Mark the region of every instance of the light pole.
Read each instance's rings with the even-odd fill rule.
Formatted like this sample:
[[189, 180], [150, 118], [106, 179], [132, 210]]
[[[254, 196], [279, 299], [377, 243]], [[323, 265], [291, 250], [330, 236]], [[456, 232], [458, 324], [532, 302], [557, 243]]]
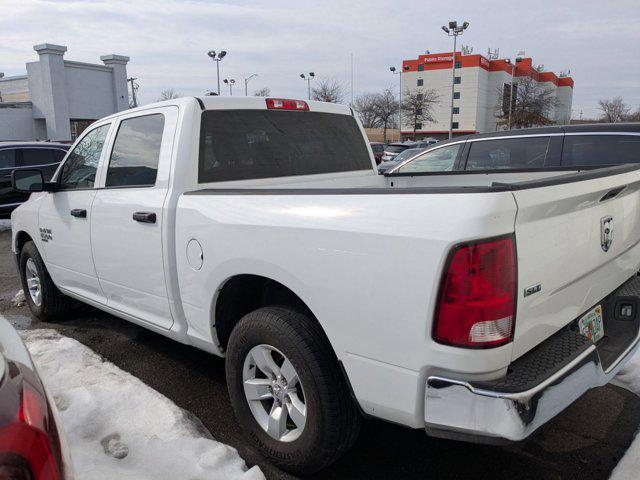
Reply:
[[454, 38], [452, 61], [452, 75], [451, 98], [450, 126], [449, 129], [449, 139], [452, 139], [453, 127], [453, 119], [454, 97], [455, 80], [456, 58], [456, 48], [457, 36], [462, 35], [464, 31], [469, 27], [469, 23], [465, 21], [462, 26], [458, 26], [456, 21], [450, 21], [448, 26], [442, 26], [442, 30], [449, 36]]
[[223, 50], [221, 51], [220, 51], [217, 55], [215, 51], [211, 50], [207, 54], [212, 60], [216, 62], [217, 76], [217, 89], [218, 97], [220, 94], [220, 77], [219, 64], [222, 59], [226, 56], [227, 52]]
[[511, 80], [510, 91], [509, 101], [508, 120], [508, 130], [512, 129], [511, 128], [512, 117], [513, 99], [514, 88], [515, 66], [516, 68], [515, 62], [512, 63], [510, 59], [506, 59], [507, 63], [511, 64], [512, 68]]
[[315, 76], [314, 72], [309, 72], [308, 76], [307, 77], [304, 73], [300, 74], [300, 76], [302, 79], [307, 81], [308, 85], [308, 97], [309, 101], [311, 98], [311, 94], [310, 83], [311, 81]]
[[399, 141], [402, 141], [402, 117], [401, 113], [402, 105], [402, 71], [396, 71], [396, 68], [392, 66], [389, 70], [394, 74], [399, 74], [399, 100], [398, 119]]
[[232, 96], [232, 90], [233, 86], [235, 83], [235, 79], [224, 79], [223, 82], [229, 86], [230, 92], [230, 96]]
[[248, 89], [247, 85], [250, 79], [251, 79], [254, 77], [258, 76], [257, 74], [253, 74], [248, 77], [244, 79], [245, 91], [245, 96], [248, 96]]

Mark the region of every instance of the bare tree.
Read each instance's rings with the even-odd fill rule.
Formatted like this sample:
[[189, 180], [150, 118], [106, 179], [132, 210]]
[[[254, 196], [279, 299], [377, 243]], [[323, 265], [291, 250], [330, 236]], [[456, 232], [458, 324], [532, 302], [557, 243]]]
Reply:
[[395, 116], [397, 115], [399, 107], [399, 103], [395, 95], [391, 89], [387, 88], [375, 96], [374, 111], [379, 124], [383, 129], [383, 139], [385, 143], [387, 140], [387, 129], [395, 123]]
[[413, 91], [407, 89], [404, 93], [401, 106], [403, 117], [409, 120], [409, 122], [413, 129], [413, 139], [415, 139], [417, 129], [421, 128], [422, 124], [427, 123], [434, 122], [435, 120], [433, 109], [435, 105], [439, 103], [439, 96], [435, 90], [429, 89], [420, 89]]
[[257, 97], [269, 97], [271, 94], [271, 92], [269, 88], [268, 87], [264, 87], [255, 91], [253, 95]]
[[344, 103], [345, 95], [345, 87], [335, 79], [322, 79], [317, 82], [316, 86], [313, 87], [311, 92], [313, 100], [335, 103]]
[[640, 122], [640, 106], [636, 111], [630, 114], [629, 115], [627, 120], [633, 122]]
[[602, 112], [601, 121], [609, 123], [616, 123], [625, 121], [629, 118], [630, 108], [626, 105], [625, 105], [621, 97], [616, 97], [612, 99], [602, 99], [598, 101], [599, 108]]
[[353, 104], [353, 108], [357, 113], [362, 123], [365, 128], [375, 128], [379, 126], [380, 122], [376, 110], [376, 101], [379, 94], [367, 93], [356, 97]]
[[182, 95], [173, 88], [163, 90], [160, 94], [160, 96], [157, 101], [161, 101], [173, 99], [181, 97]]
[[553, 90], [542, 85], [531, 77], [522, 77], [515, 81], [513, 90], [514, 94], [513, 99], [510, 99], [511, 86], [507, 83], [502, 88], [498, 87], [498, 100], [495, 106], [495, 115], [498, 120], [498, 125], [509, 126], [509, 106], [511, 102], [511, 128], [524, 128], [548, 125], [555, 122], [551, 117], [558, 103]]

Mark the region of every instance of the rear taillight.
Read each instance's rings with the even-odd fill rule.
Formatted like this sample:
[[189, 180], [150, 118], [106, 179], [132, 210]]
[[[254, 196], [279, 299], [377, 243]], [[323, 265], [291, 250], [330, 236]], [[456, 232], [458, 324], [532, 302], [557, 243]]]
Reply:
[[283, 110], [303, 111], [307, 111], [310, 109], [306, 101], [300, 100], [287, 99], [267, 98], [266, 103], [268, 109]]
[[12, 474], [5, 478], [20, 480], [58, 480], [62, 478], [59, 440], [56, 426], [52, 423], [52, 418], [46, 397], [39, 390], [28, 383], [23, 383], [20, 405], [16, 417], [8, 424], [0, 428], [0, 479], [4, 479], [3, 473]]
[[500, 346], [509, 342], [512, 337], [515, 320], [516, 266], [514, 236], [510, 236], [463, 244], [455, 247], [449, 254], [444, 270], [440, 288], [433, 332], [434, 340], [440, 343], [467, 348], [483, 348]]

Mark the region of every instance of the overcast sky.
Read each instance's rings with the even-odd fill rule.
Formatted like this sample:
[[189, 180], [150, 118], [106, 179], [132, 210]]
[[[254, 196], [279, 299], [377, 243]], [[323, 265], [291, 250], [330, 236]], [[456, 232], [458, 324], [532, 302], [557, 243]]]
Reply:
[[335, 1], [274, 0], [184, 1], [141, 0], [127, 1], [0, 0], [0, 71], [7, 75], [24, 74], [26, 62], [38, 59], [32, 45], [47, 42], [68, 46], [67, 59], [99, 63], [99, 56], [112, 53], [130, 56], [128, 74], [139, 78], [139, 98], [144, 103], [155, 101], [163, 89], [172, 88], [184, 95], [200, 95], [216, 87], [215, 65], [206, 55], [207, 50], [227, 50], [228, 54], [221, 64], [221, 78], [236, 78], [235, 95], [244, 93], [243, 79], [253, 73], [259, 74], [249, 82], [249, 93], [261, 87], [270, 87], [272, 95], [299, 98], [306, 98], [306, 83], [298, 77], [300, 73], [314, 71], [319, 78], [335, 78], [350, 88], [350, 53], [354, 54], [354, 94], [377, 91], [389, 86], [397, 87], [397, 78], [391, 75], [388, 68], [429, 50], [433, 53], [451, 51], [451, 40], [439, 28], [450, 20], [469, 21], [470, 25], [461, 42], [486, 55], [487, 47], [499, 48], [501, 57], [508, 57], [523, 49], [537, 63], [557, 73], [568, 68], [575, 81], [573, 116], [577, 119], [582, 109], [584, 117], [597, 116], [597, 99], [620, 96], [635, 110], [640, 106], [640, 6], [638, 0], [437, 1], [367, 0]]

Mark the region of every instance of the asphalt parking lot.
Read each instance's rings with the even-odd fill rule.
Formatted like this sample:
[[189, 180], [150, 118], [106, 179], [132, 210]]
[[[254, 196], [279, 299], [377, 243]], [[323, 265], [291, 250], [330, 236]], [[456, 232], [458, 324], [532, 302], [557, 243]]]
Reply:
[[[609, 385], [590, 392], [523, 443], [500, 447], [469, 444], [428, 438], [423, 431], [416, 431], [374, 420], [367, 420], [355, 447], [334, 466], [315, 477], [324, 479], [360, 478], [365, 479], [387, 478], [402, 479], [432, 478], [447, 479], [469, 478], [514, 479], [606, 479], [628, 447], [640, 422], [640, 398], [623, 389]], [[78, 309], [67, 321], [59, 324], [36, 324], [37, 327], [53, 328], [85, 344], [124, 370], [134, 375], [198, 418], [217, 440], [235, 446], [249, 466], [257, 463], [269, 479], [293, 478], [269, 464], [247, 443], [235, 421], [227, 395], [223, 360], [190, 347], [185, 346], [112, 316], [87, 307]], [[8, 316], [29, 316], [28, 307], [14, 307], [10, 301], [20, 287], [10, 250], [10, 232], [0, 232], [0, 312]]]

